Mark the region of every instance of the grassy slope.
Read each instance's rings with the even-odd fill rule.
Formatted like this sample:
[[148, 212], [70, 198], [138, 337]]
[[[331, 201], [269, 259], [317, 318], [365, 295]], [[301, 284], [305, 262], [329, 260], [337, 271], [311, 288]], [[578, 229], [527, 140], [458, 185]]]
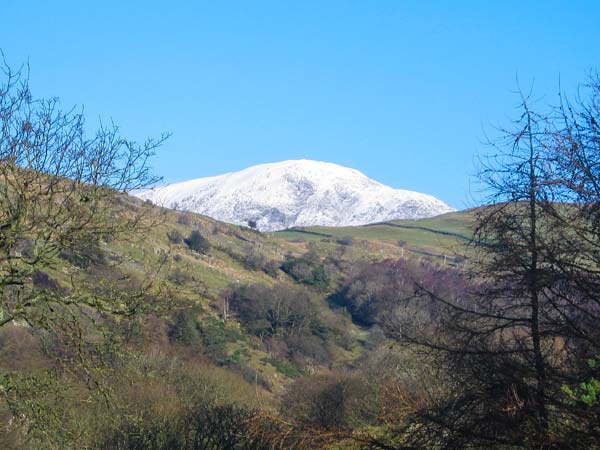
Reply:
[[[297, 284], [280, 270], [274, 278], [259, 270], [248, 270], [235, 255], [243, 256], [249, 252], [257, 253], [280, 264], [288, 253], [299, 255], [306, 251], [306, 245], [277, 240], [270, 235], [262, 234], [249, 229], [219, 222], [197, 214], [180, 212], [153, 207], [149, 212], [159, 224], [148, 231], [142, 239], [126, 242], [111, 242], [104, 247], [105, 252], [128, 262], [120, 268], [126, 267], [129, 273], [141, 278], [146, 275], [145, 269], [162, 256], [166, 256], [166, 264], [159, 276], [168, 280], [175, 294], [175, 306], [193, 303], [203, 309], [199, 321], [206, 322], [211, 318], [219, 320], [222, 309], [221, 292], [231, 284], [248, 284], [259, 283], [271, 285], [281, 283], [291, 286]], [[277, 390], [283, 386], [286, 378], [272, 363], [266, 362], [271, 357], [263, 350], [257, 337], [246, 334], [234, 319], [227, 322], [226, 328], [238, 333], [239, 338], [227, 343], [228, 355], [241, 354], [246, 364], [256, 370]], [[364, 332], [352, 325], [348, 317], [332, 311], [323, 299], [324, 294], [311, 291], [311, 299], [319, 314], [343, 329], [349, 329], [351, 334], [362, 339]], [[185, 243], [172, 244], [167, 237], [168, 232], [177, 231], [186, 238], [193, 230], [198, 230], [212, 245], [206, 254], [199, 254], [188, 249]], [[360, 348], [345, 349], [332, 343], [332, 349], [336, 359], [341, 364], [360, 356]], [[177, 271], [182, 281], [173, 280], [173, 274]]]
[[272, 233], [280, 241], [303, 243], [312, 242], [319, 243], [319, 247], [324, 248], [329, 244], [337, 245], [336, 241], [351, 238], [356, 245], [363, 247], [363, 251], [356, 256], [368, 259], [404, 256], [418, 257], [423, 256], [443, 260], [444, 256], [453, 257], [464, 252], [464, 244], [468, 242], [470, 234], [469, 227], [473, 219], [473, 213], [468, 211], [450, 213], [432, 218], [415, 220], [399, 220], [364, 226], [346, 227], [303, 227]]
[[[371, 330], [356, 326], [345, 310], [332, 308], [327, 299], [356, 268], [355, 263], [392, 258], [438, 258], [463, 245], [465, 240], [458, 235], [466, 234], [470, 213], [456, 213], [420, 221], [397, 221], [369, 226], [335, 228], [317, 227], [274, 233], [259, 233], [250, 229], [223, 223], [197, 214], [168, 210], [145, 204], [135, 198], [125, 198], [124, 215], [136, 208], [144, 208], [149, 220], [156, 224], [141, 234], [98, 244], [106, 263], [86, 268], [78, 267], [58, 257], [56, 266], [48, 269], [48, 274], [62, 286], [68, 287], [71, 279], [88, 281], [91, 290], [109, 279], [126, 281], [116, 284], [131, 283], [121, 275], [129, 275], [134, 280], [157, 278], [170, 288], [162, 292], [172, 300], [173, 309], [158, 313], [158, 318], [143, 315], [132, 320], [134, 329], [141, 322], [141, 330], [123, 356], [126, 363], [114, 385], [124, 390], [124, 404], [147, 401], [159, 408], [172, 403], [165, 390], [175, 399], [178, 387], [168, 385], [172, 380], [207, 378], [206, 385], [223, 390], [221, 397], [273, 409], [280, 395], [295, 375], [324, 372], [341, 367], [357, 367], [360, 361], [372, 355], [374, 339], [383, 339]], [[288, 254], [299, 256], [309, 251], [317, 253], [329, 272], [331, 283], [326, 292], [303, 286], [320, 322], [329, 328], [323, 342], [332, 358], [325, 363], [309, 366], [270, 353], [262, 340], [246, 331], [234, 317], [223, 324], [221, 317], [223, 305], [222, 292], [229, 285], [239, 283], [282, 284], [296, 289], [299, 284], [279, 269], [271, 276], [261, 270], [250, 270], [241, 257], [252, 252], [280, 265]], [[0, 332], [0, 368], [38, 371], [50, 366], [52, 361], [38, 353], [35, 341], [18, 325]], [[217, 359], [207, 352], [206, 342], [192, 348], [169, 342], [167, 323], [174, 323], [180, 309], [198, 311], [196, 318], [203, 329], [210, 329], [226, 339], [224, 346], [225, 361]], [[191, 251], [184, 242], [173, 243], [167, 235], [176, 231], [186, 238], [194, 230], [198, 230], [211, 244], [205, 255]], [[89, 431], [98, 428], [94, 414], [84, 420], [90, 420]], [[22, 341], [26, 338], [31, 341], [28, 354], [24, 354]], [[157, 272], [157, 265], [162, 259], [165, 265]], [[19, 346], [1, 344], [20, 341]], [[7, 413], [0, 408], [0, 419]], [[165, 367], [172, 367], [171, 372], [165, 373]], [[214, 367], [209, 360], [224, 367]]]
[[[200, 323], [220, 318], [222, 307], [221, 293], [230, 284], [262, 283], [270, 285], [282, 283], [291, 287], [297, 283], [279, 269], [274, 277], [260, 270], [249, 270], [238, 257], [253, 252], [281, 264], [287, 254], [300, 255], [309, 250], [316, 251], [322, 258], [344, 262], [338, 272], [330, 274], [333, 282], [329, 292], [320, 292], [307, 288], [319, 316], [350, 337], [352, 344], [343, 346], [331, 341], [329, 350], [334, 356], [334, 366], [348, 364], [365, 353], [364, 343], [368, 332], [354, 325], [345, 313], [331, 309], [325, 298], [345, 276], [343, 267], [350, 267], [357, 261], [404, 257], [419, 257], [438, 258], [451, 254], [466, 241], [457, 235], [466, 235], [470, 213], [454, 213], [430, 219], [407, 221], [398, 221], [370, 226], [337, 228], [313, 227], [281, 232], [262, 234], [249, 229], [216, 221], [204, 216], [143, 205], [135, 199], [131, 207], [146, 208], [152, 220], [158, 223], [140, 238], [127, 241], [114, 241], [102, 246], [109, 259], [120, 260], [119, 269], [139, 278], [146, 277], [150, 269], [163, 256], [165, 260], [164, 268], [157, 276], [167, 281], [174, 293], [175, 306], [193, 303], [201, 308]], [[231, 356], [240, 355], [246, 365], [255, 370], [278, 392], [286, 383], [286, 371], [274, 364], [257, 337], [247, 334], [234, 318], [226, 323], [225, 327], [238, 337], [227, 341], [227, 353]], [[172, 244], [166, 233], [177, 231], [184, 237], [188, 237], [192, 230], [198, 230], [210, 243], [210, 249], [205, 255], [192, 252], [184, 243]], [[340, 244], [339, 240], [351, 236], [351, 243]], [[172, 320], [173, 314], [166, 313], [166, 319]]]

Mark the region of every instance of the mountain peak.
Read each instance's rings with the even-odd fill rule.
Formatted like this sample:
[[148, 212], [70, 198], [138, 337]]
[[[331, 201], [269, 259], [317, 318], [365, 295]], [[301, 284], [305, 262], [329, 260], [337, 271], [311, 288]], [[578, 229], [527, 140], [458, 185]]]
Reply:
[[357, 170], [332, 163], [303, 159], [256, 165], [243, 170], [212, 177], [201, 178], [153, 189], [137, 195], [144, 199], [149, 199], [158, 205], [199, 213], [230, 223], [245, 225], [251, 220], [256, 222], [260, 231], [272, 231], [297, 226], [323, 225], [328, 226], [340, 226], [357, 225], [396, 219], [429, 217], [452, 211], [451, 207], [432, 196], [416, 192], [391, 188], [369, 178]]

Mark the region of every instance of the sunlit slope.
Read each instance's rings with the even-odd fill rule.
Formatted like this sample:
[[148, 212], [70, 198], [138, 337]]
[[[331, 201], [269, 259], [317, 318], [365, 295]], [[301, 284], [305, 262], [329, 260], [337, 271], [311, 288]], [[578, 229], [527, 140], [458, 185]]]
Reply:
[[354, 244], [365, 241], [396, 254], [397, 250], [392, 251], [392, 246], [400, 249], [404, 248], [404, 255], [410, 253], [441, 257], [464, 253], [465, 245], [469, 243], [472, 234], [471, 230], [474, 218], [473, 210], [454, 212], [430, 218], [413, 220], [398, 220], [361, 226], [347, 227], [299, 227], [272, 233], [277, 240], [300, 243], [317, 242], [325, 244], [329, 241], [346, 243], [351, 239]]
[[[302, 373], [303, 367], [285, 358], [274, 359], [264, 347], [260, 338], [251, 334], [234, 314], [223, 321], [224, 293], [228, 287], [250, 284], [283, 286], [287, 289], [302, 289], [307, 293], [311, 309], [328, 331], [323, 344], [332, 358], [323, 366], [342, 367], [351, 364], [366, 353], [369, 331], [355, 325], [343, 310], [331, 308], [327, 300], [350, 276], [356, 263], [402, 257], [429, 258], [457, 266], [461, 261], [457, 256], [467, 239], [470, 213], [453, 213], [430, 219], [397, 221], [358, 227], [314, 227], [274, 233], [260, 233], [251, 229], [217, 221], [202, 215], [161, 208], [126, 196], [123, 200], [124, 213], [141, 207], [154, 225], [136, 239], [100, 242], [97, 251], [103, 255], [102, 263], [83, 269], [61, 267], [53, 274], [60, 282], [68, 283], [66, 272], [72, 272], [102, 280], [108, 277], [118, 278], [124, 275], [142, 280], [150, 275], [166, 283], [172, 309], [164, 312], [164, 319], [173, 324], [180, 309], [196, 308], [199, 326], [219, 336], [220, 355], [216, 361], [227, 366], [244, 367], [252, 373], [256, 373], [276, 391], [280, 390], [290, 378]], [[302, 285], [281, 269], [287, 257], [301, 257], [312, 253], [315, 260], [326, 267], [329, 281], [324, 290]], [[204, 238], [206, 247], [200, 251], [193, 250], [186, 241], [196, 231]], [[112, 262], [120, 262], [112, 270]], [[157, 264], [163, 265], [156, 271]]]
[[[151, 205], [131, 197], [126, 197], [126, 208], [144, 208], [149, 217], [155, 224], [136, 240], [102, 242], [99, 247], [107, 262], [120, 260], [119, 272], [111, 275], [115, 277], [125, 275], [143, 280], [160, 261], [162, 268], [151, 275], [166, 283], [171, 300], [171, 309], [163, 314], [169, 322], [173, 322], [181, 308], [188, 309], [193, 305], [198, 311], [197, 320], [202, 327], [223, 336], [221, 364], [241, 364], [267, 381], [273, 391], [277, 391], [292, 377], [304, 373], [286, 359], [275, 359], [263, 347], [260, 339], [247, 331], [234, 314], [223, 322], [223, 294], [229, 286], [252, 285], [283, 286], [291, 290], [303, 289], [308, 295], [311, 309], [330, 330], [331, 337], [325, 344], [332, 357], [332, 366], [350, 364], [364, 353], [363, 341], [369, 333], [353, 324], [350, 318], [340, 310], [332, 310], [326, 300], [327, 296], [336, 290], [345, 275], [334, 263], [327, 266], [331, 282], [326, 290], [311, 289], [298, 283], [280, 268], [287, 255], [301, 256], [311, 249], [309, 243], [295, 243], [277, 239], [270, 234], [259, 233], [246, 227], [228, 224], [194, 213], [171, 210]], [[203, 251], [193, 251], [185, 241], [196, 231], [206, 240], [207, 246]], [[351, 249], [339, 258], [349, 266], [360, 255], [357, 250]], [[318, 251], [321, 264], [334, 255], [325, 248]], [[103, 267], [89, 269], [98, 279], [107, 276]], [[334, 337], [338, 335], [344, 338], [344, 345], [340, 345]]]

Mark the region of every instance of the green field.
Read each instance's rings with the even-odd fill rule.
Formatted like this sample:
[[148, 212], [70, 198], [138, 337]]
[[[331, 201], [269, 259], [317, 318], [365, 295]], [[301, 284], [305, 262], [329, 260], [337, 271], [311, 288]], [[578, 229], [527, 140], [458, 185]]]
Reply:
[[324, 227], [320, 226], [306, 227], [299, 227], [271, 233], [278, 240], [304, 244], [311, 242], [318, 247], [323, 247], [350, 242], [357, 246], [361, 246], [365, 249], [357, 255], [372, 259], [373, 253], [369, 254], [369, 249], [376, 254], [388, 257], [418, 255], [435, 258], [462, 256], [465, 251], [465, 246], [470, 240], [470, 227], [473, 220], [473, 214], [471, 210], [455, 212], [431, 218], [412, 220], [398, 220], [362, 226], [340, 227]]

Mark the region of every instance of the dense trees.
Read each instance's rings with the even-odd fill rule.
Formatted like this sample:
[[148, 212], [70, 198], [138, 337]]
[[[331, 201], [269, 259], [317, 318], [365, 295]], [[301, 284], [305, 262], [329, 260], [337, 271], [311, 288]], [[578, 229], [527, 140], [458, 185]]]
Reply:
[[438, 296], [456, 298], [464, 293], [466, 284], [454, 269], [443, 267], [424, 260], [420, 261], [401, 259], [362, 264], [351, 279], [329, 298], [333, 303], [347, 308], [355, 322], [361, 325], [368, 326], [387, 323], [400, 320], [400, 315], [407, 318], [405, 326], [415, 326], [416, 321], [431, 323], [436, 317], [439, 306], [434, 303], [425, 304], [425, 300], [417, 304], [409, 302], [422, 294], [418, 286], [427, 286], [428, 290]]
[[[322, 374], [311, 377], [299, 379], [289, 386], [282, 399], [282, 414], [308, 426], [326, 430], [348, 431], [367, 423], [380, 413], [380, 408], [375, 405], [377, 395], [376, 390], [359, 375], [341, 374]], [[385, 376], [382, 372], [380, 376]]]
[[270, 288], [262, 285], [239, 286], [231, 291], [229, 303], [232, 311], [236, 313], [239, 320], [253, 333], [259, 336], [268, 336], [301, 334], [311, 325], [311, 320], [315, 320], [314, 312], [310, 307], [310, 301], [308, 295], [300, 290], [292, 291], [286, 287], [281, 285]]
[[173, 449], [188, 450], [271, 450], [275, 445], [266, 438], [259, 435], [255, 436], [251, 434], [252, 419], [258, 412], [232, 404], [224, 405], [212, 405], [206, 402], [202, 402], [193, 406], [187, 416], [174, 418], [162, 423], [158, 417], [149, 417], [143, 421], [131, 421], [120, 424], [118, 428], [102, 440], [96, 448], [101, 449], [111, 448], [122, 450], [169, 450]]
[[[331, 361], [331, 355], [328, 349], [328, 339], [332, 339], [335, 333], [340, 333], [319, 316], [319, 310], [313, 303], [308, 293], [300, 287], [294, 289], [280, 283], [271, 287], [257, 284], [251, 285], [231, 286], [227, 292], [230, 312], [245, 328], [249, 332], [259, 337], [263, 341], [269, 352], [276, 359], [288, 359], [301, 368], [314, 363], [325, 363]], [[285, 367], [279, 367], [285, 371]]]
[[320, 257], [313, 252], [309, 252], [301, 257], [296, 257], [288, 255], [280, 268], [298, 282], [314, 287], [321, 290], [325, 290], [329, 283], [329, 277], [326, 269], [324, 265], [320, 263], [319, 258]]

